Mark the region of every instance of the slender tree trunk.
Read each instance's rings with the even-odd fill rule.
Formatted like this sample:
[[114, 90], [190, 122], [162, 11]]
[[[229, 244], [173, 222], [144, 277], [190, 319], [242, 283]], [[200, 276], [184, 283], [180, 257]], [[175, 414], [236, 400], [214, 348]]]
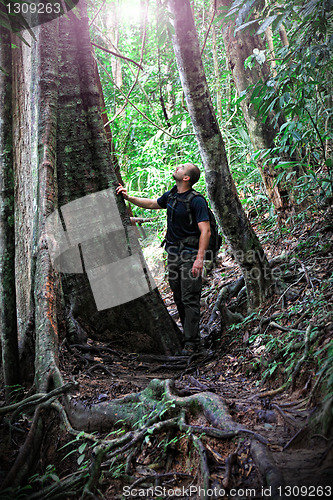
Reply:
[[16, 312], [15, 273], [15, 240], [14, 217], [14, 185], [12, 143], [12, 113], [11, 109], [12, 97], [12, 71], [11, 48], [11, 36], [9, 31], [0, 25], [0, 159], [0, 315], [0, 324], [3, 376], [4, 380], [6, 400], [9, 401], [15, 385], [20, 382]]
[[277, 77], [276, 66], [275, 53], [274, 48], [273, 35], [271, 27], [270, 26], [266, 29], [265, 34], [269, 50], [269, 56], [271, 64], [271, 68], [273, 76]]
[[[108, 16], [106, 19], [106, 23], [111, 40], [114, 47], [118, 49], [119, 39], [118, 12], [118, 1], [115, 1], [110, 4], [108, 11]], [[117, 57], [112, 56], [111, 63], [113, 77], [116, 84], [118, 88], [122, 88], [122, 78], [121, 59]]]
[[223, 117], [222, 112], [222, 106], [221, 89], [220, 76], [218, 58], [217, 49], [216, 32], [216, 28], [214, 24], [212, 27], [212, 36], [213, 46], [212, 44], [213, 54], [214, 72], [216, 84], [216, 107], [218, 116], [221, 122]]
[[169, 9], [174, 17], [174, 26], [173, 45], [182, 84], [188, 108], [196, 135], [205, 171], [207, 190], [214, 210], [225, 235], [230, 243], [236, 258], [243, 272], [247, 288], [249, 305], [254, 307], [264, 300], [272, 282], [272, 278], [267, 259], [258, 239], [247, 218], [238, 197], [234, 183], [229, 170], [224, 144], [214, 112], [201, 58], [199, 43], [190, 5], [189, 0], [168, 0]]
[[[247, 90], [250, 85], [254, 85], [261, 80], [266, 81], [269, 76], [269, 68], [266, 61], [262, 64], [256, 63], [254, 67], [245, 69], [244, 64], [245, 60], [253, 54], [253, 49], [256, 49], [265, 51], [265, 45], [261, 37], [252, 33], [258, 29], [259, 25], [251, 25], [250, 29], [240, 31], [234, 34], [235, 24], [232, 20], [223, 24], [222, 29], [226, 51], [235, 84], [239, 95]], [[281, 169], [276, 169], [274, 164], [269, 161], [264, 164], [261, 154], [256, 161], [261, 174], [266, 190], [268, 196], [277, 211], [281, 213], [287, 212], [294, 203], [293, 186], [301, 173], [296, 169], [294, 173], [295, 175], [286, 182], [282, 180], [276, 184], [277, 175], [281, 172]], [[250, 102], [250, 96], [248, 95], [240, 102], [252, 144], [255, 151], [262, 150], [271, 149], [275, 147], [275, 143], [276, 131], [273, 125], [272, 116], [268, 117], [265, 123], [261, 121], [254, 107]], [[233, 0], [218, 0], [218, 5], [230, 6]], [[282, 161], [290, 161], [290, 157], [285, 157]], [[278, 125], [282, 126], [283, 120], [280, 120]]]
[[289, 45], [288, 36], [285, 28], [283, 24], [282, 23], [279, 29], [279, 31], [281, 42], [283, 47], [289, 47]]

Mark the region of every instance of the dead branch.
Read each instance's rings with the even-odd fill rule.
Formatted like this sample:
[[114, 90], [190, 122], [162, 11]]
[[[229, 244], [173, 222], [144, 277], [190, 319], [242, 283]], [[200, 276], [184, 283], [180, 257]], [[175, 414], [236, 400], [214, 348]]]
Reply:
[[206, 448], [212, 455], [215, 461], [219, 464], [224, 464], [225, 461], [223, 457], [215, 450], [208, 444], [210, 443], [206, 443]]
[[300, 264], [305, 275], [308, 286], [311, 287], [313, 292], [314, 292], [314, 287], [311, 278], [310, 278], [308, 270], [303, 262], [299, 259], [296, 260], [300, 263]]
[[[128, 102], [139, 114], [156, 128], [162, 131], [167, 135], [173, 139], [177, 139], [188, 136], [192, 136], [195, 134], [193, 133], [188, 133], [175, 136], [170, 133], [165, 129], [160, 126], [158, 126], [156, 122], [154, 122], [145, 114], [129, 99], [128, 100], [127, 97], [122, 91], [116, 84], [113, 80], [112, 76], [110, 74], [103, 64], [95, 58], [95, 59], [97, 63], [104, 71], [110, 80], [117, 89], [123, 96], [125, 98], [129, 101]], [[106, 126], [107, 124], [103, 125]]]
[[133, 60], [132, 59], [122, 55], [118, 54], [117, 53], [99, 45], [93, 42], [91, 42], [92, 45], [96, 47], [105, 52], [130, 62], [134, 64], [139, 67], [142, 71], [143, 69], [142, 65]]
[[283, 385], [276, 389], [266, 391], [258, 394], [259, 399], [260, 398], [264, 398], [277, 395], [278, 394], [282, 392], [287, 388], [288, 384], [287, 382], [283, 384]]
[[291, 444], [300, 439], [308, 433], [308, 427], [307, 425], [297, 431], [294, 435], [286, 444], [283, 448], [283, 452], [284, 451], [291, 446]]
[[291, 417], [290, 417], [276, 404], [272, 404], [272, 408], [277, 410], [278, 412], [287, 424], [292, 427], [299, 430], [300, 424], [295, 418]]
[[280, 325], [274, 321], [273, 321], [269, 323], [268, 327], [276, 328], [284, 332], [288, 332], [292, 330], [292, 328], [283, 326], [284, 325]]
[[205, 48], [208, 36], [212, 25], [216, 14], [216, 0], [215, 1], [213, 6], [213, 10], [209, 26], [208, 27], [205, 37], [201, 50], [200, 54], [202, 57], [203, 52]]
[[102, 4], [100, 5], [95, 14], [92, 20], [90, 21], [89, 26], [90, 27], [95, 21], [100, 11], [101, 11], [105, 4], [106, 0], [103, 0]]
[[111, 371], [104, 365], [101, 363], [96, 363], [96, 364], [89, 368], [86, 373], [89, 374], [93, 374], [91, 373], [97, 370], [100, 370], [104, 372], [110, 376], [112, 377], [113, 375]]
[[[162, 123], [156, 111], [155, 110], [150, 98], [145, 89], [143, 85], [142, 85], [139, 80], [137, 83], [141, 90], [145, 96], [148, 103], [156, 119], [160, 126], [162, 126]], [[116, 50], [119, 55], [123, 55], [122, 54], [118, 47], [115, 46], [110, 38], [105, 35], [98, 26], [99, 25], [95, 24], [94, 27], [98, 30], [100, 34], [113, 49]], [[130, 71], [135, 78], [135, 74], [131, 64], [130, 64], [125, 60], [126, 63]]]
[[136, 223], [141, 224], [146, 222], [150, 222], [159, 219], [158, 215], [157, 217], [144, 218], [142, 217], [130, 217], [131, 224], [132, 223]]

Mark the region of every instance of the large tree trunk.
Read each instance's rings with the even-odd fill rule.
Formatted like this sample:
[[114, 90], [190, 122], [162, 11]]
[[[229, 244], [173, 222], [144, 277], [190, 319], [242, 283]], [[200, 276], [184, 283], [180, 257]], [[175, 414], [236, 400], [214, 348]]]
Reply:
[[[259, 26], [256, 22], [247, 29], [241, 30], [234, 34], [236, 26], [234, 21], [223, 22], [222, 30], [227, 56], [232, 73], [234, 82], [239, 95], [245, 92], [248, 87], [255, 84], [261, 80], [265, 81], [269, 78], [270, 70], [266, 61], [261, 64], [257, 63], [251, 68], [244, 69], [244, 61], [253, 54], [253, 49], [265, 51], [265, 44], [263, 39], [254, 33], [258, 30]], [[276, 211], [282, 213], [295, 204], [293, 187], [301, 173], [297, 168], [287, 182], [282, 179], [279, 183], [276, 182], [278, 174], [283, 171], [270, 161], [264, 163], [263, 158], [260, 154], [257, 159], [257, 164], [263, 180], [267, 194], [274, 206]], [[264, 124], [250, 100], [250, 92], [241, 102], [241, 106], [253, 148], [257, 151], [275, 148], [276, 130], [273, 125], [273, 118], [271, 114]], [[218, 5], [230, 7], [232, 0], [218, 0]], [[282, 161], [291, 161], [291, 157], [285, 156]], [[283, 125], [283, 119], [279, 119], [279, 125]], [[288, 168], [288, 173], [293, 169]]]
[[14, 185], [12, 143], [12, 121], [11, 104], [12, 100], [11, 47], [11, 39], [10, 32], [0, 25], [0, 158], [0, 316], [0, 327], [2, 354], [2, 360], [6, 398], [8, 402], [12, 391], [19, 382], [19, 373], [16, 310], [15, 275], [15, 256], [14, 201]]
[[[121, 303], [112, 308], [97, 308], [87, 270], [81, 273], [66, 273], [56, 266], [49, 253], [50, 236], [47, 223], [60, 207], [64, 210], [73, 201], [84, 207], [88, 194], [111, 192], [114, 202], [109, 211], [116, 207], [113, 218], [122, 220], [121, 231], [127, 238], [125, 249], [126, 256], [137, 255], [137, 260], [142, 262], [142, 254], [131, 228], [124, 201], [115, 195], [116, 178], [101, 117], [100, 100], [88, 29], [88, 20], [81, 1], [81, 19], [72, 13], [34, 29], [36, 41], [26, 33], [31, 49], [14, 35], [13, 62], [13, 111], [16, 224], [16, 268], [17, 312], [20, 342], [24, 356], [21, 366], [28, 365], [32, 374], [35, 360], [35, 378], [37, 387], [45, 389], [47, 382], [46, 375], [57, 366], [56, 349], [58, 338], [69, 334], [80, 337], [85, 325], [89, 323], [100, 339], [115, 338], [119, 332], [130, 332], [134, 338], [137, 332], [148, 335], [151, 349], [171, 354], [180, 348], [177, 326], [169, 315], [157, 290], [147, 278], [147, 293], [129, 302]], [[116, 249], [110, 248], [110, 254], [116, 253]], [[145, 263], [141, 265], [145, 273]]]
[[253, 307], [259, 304], [264, 300], [272, 282], [271, 272], [264, 252], [246, 216], [238, 197], [234, 183], [230, 173], [223, 140], [214, 112], [201, 58], [199, 43], [189, 0], [168, 0], [169, 8], [174, 17], [174, 27], [173, 44], [181, 80], [188, 108], [196, 135], [202, 160], [205, 170], [207, 190], [214, 210], [225, 235], [242, 270], [247, 288], [249, 304]]

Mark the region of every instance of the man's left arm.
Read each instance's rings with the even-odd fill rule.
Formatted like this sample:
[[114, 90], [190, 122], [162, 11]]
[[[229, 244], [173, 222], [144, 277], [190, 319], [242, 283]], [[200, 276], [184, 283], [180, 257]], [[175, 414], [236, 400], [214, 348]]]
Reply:
[[203, 271], [203, 265], [204, 261], [205, 253], [208, 247], [211, 234], [210, 225], [210, 221], [203, 221], [198, 223], [198, 227], [200, 232], [199, 245], [198, 253], [193, 265], [192, 270], [192, 275], [195, 277], [201, 276]]

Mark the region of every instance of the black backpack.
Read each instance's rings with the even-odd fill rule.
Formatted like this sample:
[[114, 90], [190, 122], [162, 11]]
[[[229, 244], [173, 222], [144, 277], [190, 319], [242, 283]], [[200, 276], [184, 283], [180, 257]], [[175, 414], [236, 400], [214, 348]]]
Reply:
[[[212, 211], [209, 207], [207, 201], [203, 195], [195, 190], [191, 189], [185, 198], [178, 196], [177, 188], [175, 185], [169, 193], [167, 202], [171, 203], [172, 209], [171, 217], [173, 217], [175, 205], [179, 202], [185, 203], [191, 226], [193, 222], [192, 212], [190, 207], [192, 199], [196, 196], [201, 196], [206, 202], [209, 214], [209, 218], [211, 233], [208, 249], [206, 251], [205, 260], [215, 261], [218, 252], [222, 243], [222, 238], [218, 231], [218, 226], [214, 215]], [[199, 237], [192, 236], [186, 238], [180, 242], [180, 245], [187, 245], [195, 247], [193, 248], [198, 248], [199, 242]]]

